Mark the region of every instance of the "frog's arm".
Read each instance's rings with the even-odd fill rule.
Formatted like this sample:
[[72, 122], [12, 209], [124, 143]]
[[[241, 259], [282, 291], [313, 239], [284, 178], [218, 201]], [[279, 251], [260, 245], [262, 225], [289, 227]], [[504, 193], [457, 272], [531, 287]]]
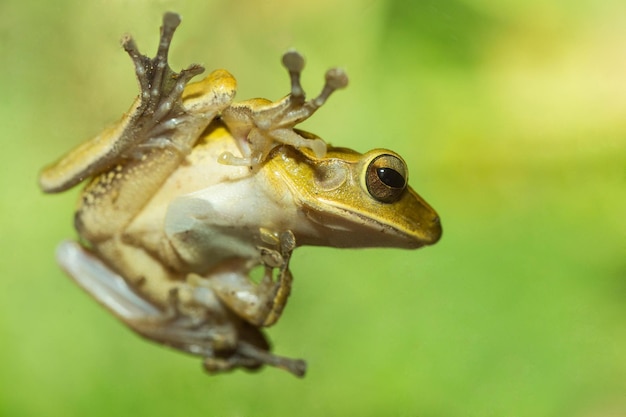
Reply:
[[[271, 248], [259, 248], [261, 260], [265, 270], [262, 280], [257, 284], [250, 279], [250, 274], [253, 267], [258, 265], [258, 261], [246, 262], [242, 259], [234, 258], [224, 261], [211, 271], [209, 279], [198, 278], [195, 283], [196, 286], [205, 286], [211, 288], [219, 299], [240, 317], [255, 326], [262, 327], [272, 326], [279, 319], [286, 304], [291, 291], [293, 277], [289, 269], [289, 261], [295, 245], [295, 238], [292, 232], [287, 231], [280, 234], [277, 244], [278, 250]], [[276, 270], [276, 278], [273, 276]]]
[[[231, 311], [254, 326], [270, 326], [278, 320], [286, 304], [291, 290], [292, 276], [289, 270], [289, 261], [296, 246], [295, 234], [288, 230], [273, 230], [262, 228], [250, 232], [254, 236], [240, 235], [231, 227], [218, 225], [225, 216], [227, 225], [240, 215], [226, 208], [230, 199], [226, 192], [218, 192], [226, 186], [221, 184], [201, 192], [221, 197], [212, 201], [197, 194], [178, 197], [169, 205], [164, 223], [166, 238], [163, 243], [171, 249], [169, 256], [185, 263], [194, 271], [209, 271], [196, 277], [193, 286], [210, 288]], [[266, 272], [260, 283], [253, 282], [250, 277], [252, 269], [262, 264]], [[221, 207], [222, 199], [227, 203]], [[216, 263], [214, 259], [222, 259]]]
[[228, 165], [257, 165], [264, 161], [269, 152], [278, 144], [285, 144], [300, 148], [309, 148], [319, 157], [323, 157], [326, 152], [326, 143], [318, 138], [313, 139], [304, 137], [294, 130], [295, 126], [312, 116], [327, 100], [334, 91], [346, 87], [348, 83], [348, 78], [345, 72], [338, 68], [329, 69], [325, 76], [325, 84], [320, 94], [314, 99], [306, 101], [305, 94], [300, 82], [301, 73], [304, 67], [304, 59], [297, 51], [289, 51], [283, 55], [282, 61], [290, 76], [291, 82], [291, 93], [279, 101], [273, 102], [261, 99], [255, 99], [233, 104], [225, 109], [222, 114], [222, 119], [230, 129], [242, 153], [242, 157], [238, 157], [228, 152], [221, 155], [219, 161]]
[[[51, 193], [64, 191], [89, 178], [115, 167], [124, 159], [141, 158], [147, 149], [171, 147], [183, 154], [194, 144], [178, 142], [174, 136], [197, 139], [199, 134], [219, 111], [231, 102], [235, 89], [234, 79], [224, 71], [212, 74], [204, 81], [191, 85], [187, 94], [183, 96], [183, 90], [192, 77], [204, 71], [200, 65], [192, 65], [178, 73], [174, 72], [168, 64], [168, 53], [173, 35], [180, 22], [180, 17], [173, 13], [165, 13], [158, 51], [154, 59], [140, 54], [131, 36], [125, 36], [122, 45], [133, 61], [141, 92], [139, 97], [119, 122], [91, 140], [79, 146], [55, 163], [45, 168], [40, 175], [39, 184], [43, 191]], [[216, 92], [210, 89], [220, 80]]]

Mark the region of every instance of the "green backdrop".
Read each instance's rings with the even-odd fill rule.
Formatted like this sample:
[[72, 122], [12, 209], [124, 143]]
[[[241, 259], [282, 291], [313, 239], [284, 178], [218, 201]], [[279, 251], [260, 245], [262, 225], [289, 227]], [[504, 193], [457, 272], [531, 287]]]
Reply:
[[[139, 1], [119, 0], [35, 2], [4, 0], [0, 3], [0, 190], [0, 416], [414, 416], [437, 417], [498, 416], [626, 416], [626, 2], [614, 0], [499, 1], [495, 0], [361, 1]], [[38, 169], [120, 117], [137, 93], [131, 62], [118, 44], [123, 32], [132, 32], [142, 50], [154, 51], [163, 11], [176, 10], [184, 16], [171, 53], [174, 69], [195, 62], [230, 70], [239, 80], [239, 100], [258, 96], [276, 99], [289, 91], [280, 56], [288, 47], [297, 47], [308, 58], [303, 83], [308, 92], [318, 92], [325, 68], [341, 64], [350, 76], [350, 87], [332, 97], [327, 106], [302, 126], [333, 144], [363, 151], [377, 147], [393, 148], [409, 162], [411, 185], [441, 213], [445, 234], [438, 245], [418, 251], [300, 248], [291, 262], [296, 284], [284, 317], [269, 333], [278, 353], [309, 360], [309, 373], [303, 381], [275, 369], [211, 377], [202, 373], [199, 360], [141, 341], [70, 282], [53, 262], [53, 249], [61, 239], [73, 237], [72, 213], [78, 191], [44, 197], [35, 186]]]

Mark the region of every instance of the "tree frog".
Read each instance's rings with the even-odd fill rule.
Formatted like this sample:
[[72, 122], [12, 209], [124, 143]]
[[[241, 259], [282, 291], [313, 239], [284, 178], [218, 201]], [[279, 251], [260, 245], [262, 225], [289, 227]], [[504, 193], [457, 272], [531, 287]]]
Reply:
[[194, 64], [177, 73], [168, 66], [168, 49], [181, 17], [173, 13], [165, 13], [156, 57], [142, 55], [129, 35], [121, 43], [133, 61], [141, 93], [119, 122], [80, 146], [40, 172], [39, 185], [45, 193], [58, 193], [87, 180], [87, 185], [80, 196], [74, 220], [80, 242], [63, 241], [57, 249], [57, 261], [73, 280], [135, 332], [150, 340], [203, 358], [203, 366], [210, 374], [240, 368], [253, 370], [269, 364], [303, 377], [306, 367], [305, 361], [274, 355], [261, 329], [278, 321], [289, 295], [293, 278], [288, 264], [295, 248], [302, 245], [417, 248], [438, 242], [442, 231], [438, 215], [408, 184], [408, 171], [403, 158], [391, 151], [379, 148], [362, 154], [349, 149], [329, 146], [320, 137], [294, 128], [321, 107], [335, 90], [345, 87], [349, 79], [341, 69], [328, 70], [322, 93], [307, 101], [299, 79], [305, 62], [299, 53], [290, 50], [282, 58], [290, 76], [291, 94], [275, 102], [263, 99], [233, 102], [237, 82], [226, 70], [215, 70], [201, 81], [189, 82], [204, 69]]

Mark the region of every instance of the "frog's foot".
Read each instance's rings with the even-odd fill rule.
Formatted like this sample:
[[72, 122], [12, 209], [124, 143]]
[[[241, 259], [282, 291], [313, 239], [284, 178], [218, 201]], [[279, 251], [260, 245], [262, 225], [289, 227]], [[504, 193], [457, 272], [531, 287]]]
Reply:
[[220, 156], [219, 162], [232, 165], [248, 165], [253, 166], [262, 162], [276, 144], [284, 144], [293, 146], [297, 148], [310, 148], [319, 159], [326, 154], [326, 144], [322, 139], [305, 137], [294, 130], [295, 126], [312, 116], [327, 100], [335, 90], [346, 87], [348, 83], [348, 78], [345, 72], [338, 68], [333, 68], [327, 71], [325, 77], [325, 85], [317, 97], [309, 101], [305, 101], [305, 94], [300, 81], [302, 71], [304, 67], [304, 58], [297, 52], [292, 50], [284, 54], [282, 60], [283, 64], [289, 73], [291, 81], [291, 94], [276, 102], [267, 102], [252, 101], [235, 104], [224, 110], [222, 118], [232, 132], [239, 144], [242, 154], [241, 158], [228, 152]]
[[[194, 129], [201, 132], [210, 121], [209, 115], [190, 114], [183, 105], [181, 97], [185, 86], [193, 76], [201, 73], [204, 69], [198, 65], [192, 65], [178, 73], [174, 72], [168, 65], [168, 51], [175, 30], [180, 23], [180, 16], [167, 12], [164, 16], [159, 46], [156, 56], [152, 58], [140, 54], [133, 39], [127, 35], [122, 40], [122, 45], [132, 59], [141, 91], [140, 96], [118, 123], [112, 126], [91, 140], [74, 149], [58, 161], [43, 170], [40, 177], [40, 186], [46, 192], [60, 192], [68, 189], [88, 178], [98, 175], [119, 165], [122, 159], [141, 160], [143, 156], [152, 151], [167, 148], [173, 151], [181, 159], [186, 155], [193, 144], [185, 143], [197, 138], [195, 131], [182, 136], [175, 134], [182, 123], [191, 122], [186, 126], [187, 132]], [[216, 103], [216, 109], [210, 114], [211, 118], [223, 106]]]
[[272, 354], [265, 349], [261, 349], [254, 345], [246, 342], [240, 342], [234, 352], [224, 358], [218, 357], [205, 358], [203, 365], [206, 371], [211, 374], [228, 371], [239, 367], [243, 367], [252, 370], [256, 369], [263, 365], [267, 365], [288, 371], [296, 376], [301, 377], [305, 375], [307, 365], [305, 360], [288, 358]]
[[205, 368], [212, 373], [234, 369], [239, 367], [253, 370], [265, 365], [275, 366], [286, 370], [297, 376], [303, 376], [306, 366], [304, 361], [276, 356], [269, 352], [269, 345], [259, 329], [243, 321], [228, 310], [209, 288], [200, 289], [184, 285], [170, 291], [169, 304], [165, 310], [159, 308], [137, 294], [123, 278], [110, 269], [89, 251], [76, 242], [67, 241], [60, 244], [57, 250], [57, 260], [75, 282], [134, 331], [147, 339], [175, 348], [190, 354], [203, 357]]
[[173, 35], [181, 20], [179, 15], [169, 12], [164, 15], [158, 51], [153, 59], [140, 53], [132, 37], [127, 34], [122, 40], [122, 45], [133, 61], [140, 88], [140, 101], [139, 106], [133, 114], [129, 122], [126, 134], [130, 137], [135, 139], [120, 151], [124, 156], [137, 158], [137, 153], [142, 154], [149, 149], [169, 147], [184, 154], [189, 150], [171, 141], [171, 132], [184, 121], [185, 112], [181, 98], [185, 85], [195, 76], [205, 71], [202, 66], [194, 64], [177, 73], [172, 70], [168, 63], [168, 55]]
[[[175, 338], [169, 337], [164, 343], [189, 353], [204, 357], [203, 365], [206, 371], [212, 374], [243, 368], [250, 370], [256, 370], [266, 365], [283, 369], [299, 377], [303, 377], [306, 370], [306, 364], [305, 360], [288, 358], [272, 354], [270, 350], [270, 346], [260, 329], [248, 322], [241, 321], [239, 316], [234, 312], [224, 310], [216, 315], [222, 317], [232, 317], [226, 324], [218, 318], [219, 325], [213, 317], [208, 317], [204, 323], [197, 323], [190, 327], [187, 322], [178, 320], [169, 323], [166, 328], [174, 330]], [[211, 289], [204, 288], [199, 291], [195, 288], [188, 288], [199, 303], [203, 305], [210, 305], [210, 310], [214, 315], [218, 310], [214, 304], [220, 303]], [[179, 311], [177, 296], [171, 298], [173, 311]], [[173, 317], [179, 317], [181, 313], [176, 313]]]

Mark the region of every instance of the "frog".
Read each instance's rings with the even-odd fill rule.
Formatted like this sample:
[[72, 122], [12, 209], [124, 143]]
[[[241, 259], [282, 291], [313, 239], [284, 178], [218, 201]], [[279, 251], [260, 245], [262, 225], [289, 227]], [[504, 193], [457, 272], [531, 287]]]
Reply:
[[305, 58], [293, 49], [286, 52], [281, 60], [290, 77], [290, 93], [278, 100], [256, 99], [235, 102], [236, 80], [228, 71], [218, 68], [199, 81], [190, 81], [205, 70], [195, 63], [175, 73], [167, 61], [173, 34], [182, 21], [179, 15], [168, 11], [163, 17], [157, 54], [152, 58], [141, 54], [131, 35], [125, 35], [121, 43], [134, 65], [140, 93], [121, 120], [40, 171], [39, 184], [44, 193], [59, 193], [85, 182], [73, 217], [78, 239], [60, 242], [55, 256], [62, 269], [87, 293], [134, 332], [148, 340], [201, 358], [205, 371], [214, 374], [240, 369], [254, 371], [270, 365], [302, 378], [306, 371], [306, 361], [274, 354], [263, 330], [280, 319], [294, 284], [290, 263], [295, 248], [306, 245], [346, 248], [387, 247], [414, 249], [437, 243], [442, 233], [440, 218], [434, 209], [408, 185], [408, 167], [399, 154], [382, 148], [363, 153], [331, 145], [318, 136], [295, 127], [313, 115], [335, 91], [347, 86], [348, 76], [338, 67], [326, 71], [324, 88], [315, 98], [307, 100], [300, 80]]

